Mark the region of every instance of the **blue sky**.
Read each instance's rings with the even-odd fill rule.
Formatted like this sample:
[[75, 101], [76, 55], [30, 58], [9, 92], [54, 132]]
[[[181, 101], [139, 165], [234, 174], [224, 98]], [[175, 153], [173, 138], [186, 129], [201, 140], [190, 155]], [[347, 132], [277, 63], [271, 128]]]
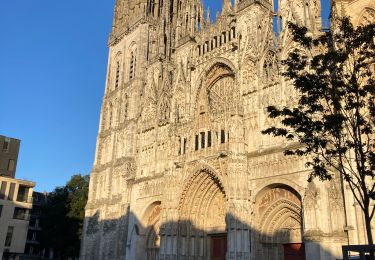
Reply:
[[[108, 50], [106, 45], [111, 26], [114, 0], [2, 0], [0, 4], [0, 91], [1, 95], [0, 108], [0, 134], [21, 139], [21, 147], [16, 177], [37, 182], [36, 191], [50, 191], [57, 186], [65, 184], [74, 173], [89, 174], [93, 163], [101, 102], [104, 90]], [[212, 18], [221, 5], [221, 0], [205, 0], [205, 7], [210, 6]], [[324, 0], [327, 4], [330, 0]]]

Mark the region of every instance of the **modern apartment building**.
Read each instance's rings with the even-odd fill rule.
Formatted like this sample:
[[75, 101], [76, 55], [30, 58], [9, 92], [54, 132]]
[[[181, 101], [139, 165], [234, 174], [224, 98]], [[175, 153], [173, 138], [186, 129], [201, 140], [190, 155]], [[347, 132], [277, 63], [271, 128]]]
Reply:
[[14, 259], [18, 259], [19, 255], [23, 253], [25, 249], [25, 245], [27, 236], [31, 209], [32, 209], [32, 196], [35, 183], [30, 181], [20, 180], [8, 177], [0, 176], [0, 259], [7, 260]]
[[19, 259], [20, 255], [24, 253], [28, 230], [31, 211], [33, 207], [33, 189], [36, 183], [29, 181], [16, 179], [15, 176], [19, 150], [20, 146], [20, 140], [0, 135], [0, 259], [7, 260]]
[[40, 241], [40, 235], [42, 230], [41, 226], [42, 210], [43, 205], [45, 205], [47, 201], [47, 193], [35, 192], [34, 190], [33, 195], [33, 207], [30, 213], [30, 217], [28, 230], [25, 249], [24, 253], [20, 259], [22, 260], [43, 259], [53, 259], [53, 249], [47, 249], [42, 247]]
[[0, 135], [0, 176], [6, 176], [8, 177], [15, 178], [16, 169], [20, 144], [20, 140], [12, 138], [7, 137]]

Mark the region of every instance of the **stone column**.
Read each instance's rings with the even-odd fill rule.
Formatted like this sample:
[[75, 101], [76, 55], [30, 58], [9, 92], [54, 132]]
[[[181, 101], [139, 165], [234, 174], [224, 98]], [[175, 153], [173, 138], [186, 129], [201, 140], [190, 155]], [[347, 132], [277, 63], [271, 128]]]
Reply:
[[247, 215], [250, 215], [249, 205], [249, 201], [245, 200], [233, 200], [230, 202], [229, 209], [230, 213], [228, 213], [226, 218], [227, 230], [228, 242], [227, 255], [226, 259], [231, 260], [246, 260], [250, 259], [251, 247], [251, 242], [250, 238], [251, 232], [249, 223], [245, 220]]
[[249, 192], [247, 170], [247, 159], [245, 155], [243, 119], [237, 106], [232, 108], [237, 114], [232, 116], [228, 129], [230, 134], [229, 145], [230, 155], [228, 159], [228, 176], [230, 176], [228, 180], [228, 186], [226, 191], [226, 195], [228, 199], [228, 203], [226, 221], [228, 236], [228, 243], [227, 260], [246, 260], [250, 259], [251, 245], [251, 226], [249, 221], [251, 213], [250, 195]]

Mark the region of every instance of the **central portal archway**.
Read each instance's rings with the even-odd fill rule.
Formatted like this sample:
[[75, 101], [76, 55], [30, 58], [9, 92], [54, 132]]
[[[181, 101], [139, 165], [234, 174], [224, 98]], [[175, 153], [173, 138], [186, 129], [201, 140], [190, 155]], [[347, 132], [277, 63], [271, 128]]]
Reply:
[[207, 171], [200, 171], [191, 178], [184, 192], [180, 202], [179, 241], [179, 253], [180, 259], [207, 259], [224, 260], [226, 252], [226, 225], [225, 221], [226, 209], [226, 198], [224, 190], [218, 178], [213, 174]]

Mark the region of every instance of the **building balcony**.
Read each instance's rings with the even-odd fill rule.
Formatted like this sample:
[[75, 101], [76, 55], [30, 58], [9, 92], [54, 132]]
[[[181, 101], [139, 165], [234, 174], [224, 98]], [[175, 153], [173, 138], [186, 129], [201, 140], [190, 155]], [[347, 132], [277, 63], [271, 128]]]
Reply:
[[27, 239], [26, 242], [28, 244], [38, 245], [41, 243], [39, 241], [31, 239]]
[[33, 201], [33, 197], [31, 196], [17, 196], [17, 200], [16, 200], [17, 202], [28, 203], [32, 203]]
[[13, 219], [18, 220], [29, 221], [30, 219], [30, 214], [15, 214], [13, 217]]

